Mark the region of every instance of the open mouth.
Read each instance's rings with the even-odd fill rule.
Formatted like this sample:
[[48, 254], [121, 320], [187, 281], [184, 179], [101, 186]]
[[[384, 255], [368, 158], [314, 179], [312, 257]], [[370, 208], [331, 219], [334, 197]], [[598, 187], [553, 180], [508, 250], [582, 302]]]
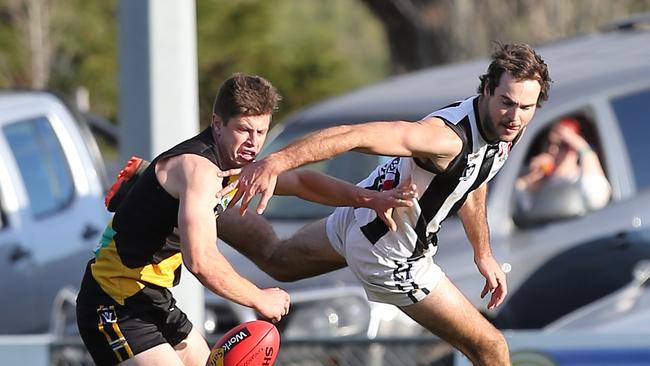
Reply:
[[255, 152], [247, 151], [243, 151], [239, 153], [240, 160], [241, 159], [245, 161], [252, 161], [255, 159], [256, 155], [256, 153]]

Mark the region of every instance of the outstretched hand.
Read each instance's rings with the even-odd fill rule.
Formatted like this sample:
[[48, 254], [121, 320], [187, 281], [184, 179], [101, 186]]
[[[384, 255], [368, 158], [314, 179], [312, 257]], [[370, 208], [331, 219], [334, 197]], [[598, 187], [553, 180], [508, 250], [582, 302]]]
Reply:
[[491, 293], [491, 297], [487, 307], [489, 309], [495, 308], [503, 302], [507, 294], [507, 286], [505, 274], [493, 256], [491, 255], [479, 258], [475, 258], [475, 262], [480, 272], [486, 278], [486, 283], [481, 293], [481, 298], [483, 298], [489, 293]]
[[376, 212], [378, 216], [388, 227], [392, 231], [397, 231], [397, 225], [392, 217], [393, 209], [397, 207], [411, 207], [413, 204], [413, 199], [417, 197], [416, 185], [407, 182], [393, 189], [376, 193], [377, 197], [370, 202], [368, 206]]
[[275, 172], [271, 164], [265, 159], [248, 164], [241, 168], [218, 172], [218, 177], [226, 177], [239, 174], [239, 178], [218, 192], [217, 197], [223, 196], [237, 188], [237, 192], [231, 201], [230, 206], [232, 206], [241, 199], [240, 213], [243, 217], [250, 203], [256, 194], [261, 193], [262, 195], [256, 210], [257, 214], [262, 214], [274, 192], [277, 183], [278, 173]]

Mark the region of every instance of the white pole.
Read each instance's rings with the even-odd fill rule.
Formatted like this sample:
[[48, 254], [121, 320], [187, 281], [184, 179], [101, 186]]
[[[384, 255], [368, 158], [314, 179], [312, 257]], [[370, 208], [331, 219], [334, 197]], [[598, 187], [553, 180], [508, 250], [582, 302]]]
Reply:
[[[196, 8], [194, 0], [174, 1], [139, 0], [121, 0], [119, 4], [119, 39], [120, 143], [121, 156], [124, 162], [132, 155], [138, 155], [149, 159], [178, 143], [196, 134], [199, 128], [196, 29]], [[179, 306], [197, 328], [203, 331], [204, 308], [204, 288], [184, 267], [181, 284], [172, 290]]]

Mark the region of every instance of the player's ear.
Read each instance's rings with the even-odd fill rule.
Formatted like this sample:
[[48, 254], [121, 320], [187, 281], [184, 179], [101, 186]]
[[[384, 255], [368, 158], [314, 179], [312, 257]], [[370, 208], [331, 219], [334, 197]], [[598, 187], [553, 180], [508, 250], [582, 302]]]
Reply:
[[217, 131], [223, 126], [223, 122], [221, 117], [215, 113], [213, 113], [212, 116], [212, 123], [211, 123], [214, 129]]

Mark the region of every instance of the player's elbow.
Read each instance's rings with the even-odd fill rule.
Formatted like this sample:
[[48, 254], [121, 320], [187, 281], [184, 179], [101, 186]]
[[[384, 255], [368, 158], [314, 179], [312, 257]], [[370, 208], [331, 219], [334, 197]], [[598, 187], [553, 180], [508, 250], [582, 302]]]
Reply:
[[204, 274], [205, 269], [201, 263], [197, 261], [184, 261], [184, 264], [190, 273], [197, 277], [202, 277]]
[[188, 270], [191, 273], [201, 281], [206, 278], [209, 277], [211, 268], [206, 261], [197, 256], [183, 256], [183, 262], [185, 266]]

